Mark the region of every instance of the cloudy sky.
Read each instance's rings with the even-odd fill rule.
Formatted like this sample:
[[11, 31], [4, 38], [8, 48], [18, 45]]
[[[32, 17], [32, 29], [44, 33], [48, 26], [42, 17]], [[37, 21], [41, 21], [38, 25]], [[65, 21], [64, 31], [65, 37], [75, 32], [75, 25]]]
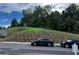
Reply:
[[2, 26], [6, 26], [6, 28], [9, 24], [10, 25], [12, 19], [15, 18], [19, 21], [21, 19], [22, 13], [21, 13], [23, 9], [33, 8], [38, 5], [42, 6], [49, 5], [52, 7], [52, 11], [57, 10], [60, 12], [66, 8], [71, 4], [67, 3], [64, 3], [60, 4], [62, 3], [49, 4], [45, 3], [47, 4], [42, 4], [38, 3], [40, 4], [32, 3], [0, 3], [0, 25]]

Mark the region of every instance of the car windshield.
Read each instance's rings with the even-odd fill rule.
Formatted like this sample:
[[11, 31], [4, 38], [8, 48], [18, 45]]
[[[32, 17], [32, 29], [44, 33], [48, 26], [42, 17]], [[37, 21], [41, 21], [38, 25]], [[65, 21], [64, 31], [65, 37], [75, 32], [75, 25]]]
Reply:
[[79, 40], [72, 40], [72, 42], [79, 42]]

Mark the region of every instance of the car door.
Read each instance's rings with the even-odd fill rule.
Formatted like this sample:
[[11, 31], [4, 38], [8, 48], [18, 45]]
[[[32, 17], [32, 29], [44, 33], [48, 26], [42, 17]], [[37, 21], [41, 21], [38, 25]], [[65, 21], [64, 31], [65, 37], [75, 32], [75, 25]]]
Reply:
[[41, 46], [43, 45], [43, 41], [41, 39], [39, 42], [40, 47]]
[[71, 48], [74, 43], [74, 41], [69, 41], [71, 42], [67, 42], [68, 46]]
[[71, 43], [71, 48], [73, 44], [76, 43], [78, 45], [79, 45], [79, 41], [73, 40]]
[[47, 41], [45, 40], [40, 40], [40, 41], [39, 45], [42, 46], [46, 46]]

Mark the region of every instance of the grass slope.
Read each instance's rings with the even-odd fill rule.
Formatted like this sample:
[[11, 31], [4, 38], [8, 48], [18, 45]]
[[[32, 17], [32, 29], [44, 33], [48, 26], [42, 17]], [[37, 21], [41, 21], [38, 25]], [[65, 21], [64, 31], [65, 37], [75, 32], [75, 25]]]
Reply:
[[79, 36], [78, 34], [76, 34], [65, 32], [53, 30], [50, 30], [42, 28], [38, 28], [26, 27], [15, 27], [11, 28], [8, 28], [8, 31], [10, 35], [15, 34], [13, 33], [23, 32], [36, 33], [46, 33], [53, 34], [66, 35]]

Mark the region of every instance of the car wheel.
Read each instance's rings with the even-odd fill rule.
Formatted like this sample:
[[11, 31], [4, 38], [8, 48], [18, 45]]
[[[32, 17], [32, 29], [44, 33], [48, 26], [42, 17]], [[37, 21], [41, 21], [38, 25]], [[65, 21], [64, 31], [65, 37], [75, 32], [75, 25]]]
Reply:
[[50, 43], [48, 43], [48, 47], [52, 47], [52, 44]]
[[66, 43], [65, 48], [69, 48], [69, 44], [68, 46]]
[[33, 46], [36, 46], [38, 44], [34, 43], [33, 42]]

